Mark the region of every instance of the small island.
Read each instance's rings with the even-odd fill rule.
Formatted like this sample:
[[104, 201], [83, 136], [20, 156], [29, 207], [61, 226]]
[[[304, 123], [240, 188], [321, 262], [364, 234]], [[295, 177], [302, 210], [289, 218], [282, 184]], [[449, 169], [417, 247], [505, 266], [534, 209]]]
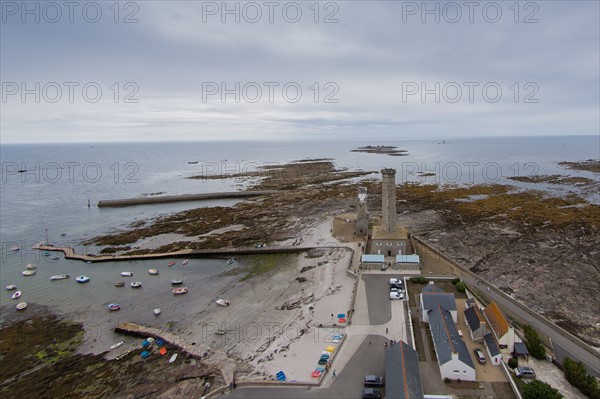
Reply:
[[353, 152], [360, 152], [376, 154], [382, 154], [392, 156], [408, 156], [408, 150], [402, 150], [394, 146], [369, 146], [364, 147], [360, 147], [350, 151]]

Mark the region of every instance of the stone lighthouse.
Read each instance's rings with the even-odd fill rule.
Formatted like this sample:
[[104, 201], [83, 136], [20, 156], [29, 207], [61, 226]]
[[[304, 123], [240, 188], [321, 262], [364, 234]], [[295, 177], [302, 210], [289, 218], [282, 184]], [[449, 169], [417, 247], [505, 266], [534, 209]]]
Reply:
[[396, 169], [385, 168], [381, 170], [382, 176], [382, 230], [386, 233], [395, 233], [397, 229], [396, 214], [396, 186], [395, 179]]

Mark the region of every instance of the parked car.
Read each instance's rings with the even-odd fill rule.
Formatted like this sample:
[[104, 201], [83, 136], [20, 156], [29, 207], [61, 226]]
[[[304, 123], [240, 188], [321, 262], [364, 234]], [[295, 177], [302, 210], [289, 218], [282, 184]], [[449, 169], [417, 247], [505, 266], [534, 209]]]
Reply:
[[390, 286], [390, 292], [393, 292], [404, 293], [404, 290], [401, 288], [392, 286], [391, 288]]
[[375, 388], [364, 388], [362, 398], [365, 399], [381, 399], [381, 393], [379, 389]]
[[384, 378], [376, 375], [366, 375], [364, 379], [364, 386], [367, 387], [383, 387], [384, 385]]
[[515, 370], [515, 375], [520, 378], [536, 378], [536, 376], [535, 372], [532, 367], [526, 366], [522, 366], [524, 367], [517, 367]]
[[404, 299], [404, 294], [399, 292], [390, 292], [389, 296], [390, 298], [390, 300], [399, 300]]
[[477, 359], [480, 364], [484, 364], [486, 363], [486, 359], [483, 352], [479, 349], [474, 349], [474, 352]]
[[403, 281], [401, 279], [395, 278], [390, 278], [389, 281], [390, 286], [401, 286], [403, 285]]

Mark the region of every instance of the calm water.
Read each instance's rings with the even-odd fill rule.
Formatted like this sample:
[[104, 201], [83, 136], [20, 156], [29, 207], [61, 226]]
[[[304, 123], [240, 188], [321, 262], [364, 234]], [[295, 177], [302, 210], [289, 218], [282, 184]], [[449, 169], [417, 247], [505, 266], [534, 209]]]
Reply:
[[[25, 301], [44, 303], [77, 318], [100, 309], [109, 302], [134, 303], [143, 297], [149, 307], [160, 306], [159, 295], [170, 295], [170, 278], [183, 278], [200, 288], [227, 267], [222, 260], [192, 260], [187, 267], [166, 268], [166, 261], [88, 264], [63, 260], [51, 260], [28, 248], [37, 242], [44, 241], [46, 228], [51, 242], [73, 246], [88, 252], [98, 252], [95, 248], [81, 248], [81, 241], [117, 228], [122, 228], [132, 222], [199, 206], [232, 206], [236, 201], [218, 201], [156, 205], [111, 209], [98, 209], [95, 205], [99, 200], [133, 197], [151, 193], [179, 194], [237, 190], [248, 184], [244, 179], [209, 180], [192, 180], [185, 177], [202, 174], [241, 173], [265, 164], [281, 163], [304, 158], [333, 158], [338, 166], [351, 169], [378, 170], [384, 167], [396, 167], [398, 183], [408, 180], [449, 184], [480, 183], [515, 183], [505, 178], [517, 175], [544, 174], [573, 174], [598, 179], [592, 173], [568, 171], [556, 165], [560, 160], [577, 161], [599, 157], [599, 138], [589, 137], [536, 137], [471, 139], [425, 140], [325, 143], [297, 142], [258, 143], [254, 142], [115, 144], [27, 145], [4, 145], [0, 147], [2, 166], [0, 225], [2, 256], [0, 267], [0, 285], [15, 284], [23, 291]], [[350, 152], [354, 147], [371, 144], [395, 145], [408, 151], [409, 156], [401, 157]], [[113, 284], [122, 270], [131, 270], [144, 281], [143, 294], [129, 288], [114, 288]], [[78, 285], [73, 280], [49, 282], [49, 276], [67, 272], [74, 277], [83, 273], [93, 278], [89, 285]], [[38, 263], [37, 276], [24, 277], [20, 274], [26, 263]], [[0, 305], [14, 305], [8, 293], [2, 288]], [[153, 266], [162, 270], [159, 277], [149, 277], [146, 270]], [[418, 172], [433, 172], [435, 176], [426, 178], [418, 177]], [[19, 252], [11, 252], [10, 247], [16, 243], [23, 249]], [[563, 188], [535, 185], [560, 193]], [[26, 169], [27, 173], [17, 173], [17, 169]]]

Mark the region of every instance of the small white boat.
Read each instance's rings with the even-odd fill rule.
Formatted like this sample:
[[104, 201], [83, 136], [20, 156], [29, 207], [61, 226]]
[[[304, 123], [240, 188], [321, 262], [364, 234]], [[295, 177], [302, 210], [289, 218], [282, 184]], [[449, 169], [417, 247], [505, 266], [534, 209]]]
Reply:
[[22, 275], [27, 276], [31, 276], [36, 274], [36, 271], [34, 270], [26, 270], [22, 272]]
[[35, 264], [30, 264], [32, 263], [26, 265], [26, 267], [27, 269], [32, 270], [33, 270], [37, 268]]
[[12, 295], [12, 299], [19, 299], [17, 298], [21, 297], [22, 293], [21, 291], [17, 291]]
[[11, 251], [19, 251], [20, 249], [21, 248], [17, 245], [14, 245], [11, 247]]
[[76, 277], [76, 281], [79, 283], [86, 283], [90, 281], [90, 278], [84, 275]]
[[183, 280], [177, 279], [172, 279], [171, 282], [172, 285], [179, 285], [183, 283]]
[[12, 285], [8, 285], [4, 288], [6, 288], [6, 290], [11, 291], [17, 289], [17, 287], [18, 286], [14, 285], [10, 284]]
[[158, 275], [159, 273], [160, 272], [156, 269], [149, 269], [148, 272], [150, 275]]
[[180, 287], [172, 289], [172, 293], [176, 295], [180, 295], [185, 294], [188, 292], [188, 288], [186, 287]]
[[120, 305], [115, 303], [112, 303], [108, 305], [107, 306], [110, 311], [117, 311], [121, 309]]
[[232, 258], [227, 261], [227, 265], [230, 265], [234, 263], [235, 259], [233, 258]]
[[182, 265], [186, 265], [190, 262], [188, 261], [190, 260], [186, 259], [182, 261]]
[[130, 283], [130, 286], [133, 288], [140, 288], [142, 287], [142, 283], [138, 281], [139, 282], [134, 282]]
[[218, 305], [226, 307], [230, 305], [230, 302], [228, 300], [222, 299], [218, 299], [215, 301]]
[[145, 340], [148, 341], [150, 343], [152, 343], [156, 340], [152, 337], [149, 337]]
[[121, 272], [120, 275], [124, 277], [131, 277], [133, 276], [133, 272], [127, 271], [123, 271], [125, 272]]
[[50, 276], [50, 280], [61, 280], [68, 279], [70, 277], [69, 274], [62, 274], [60, 275], [55, 275], [51, 277]]
[[121, 345], [125, 342], [122, 341], [118, 342], [110, 346], [110, 350], [113, 350], [121, 346]]
[[172, 355], [169, 361], [170, 364], [174, 363], [177, 357], [177, 354], [173, 354], [175, 355]]
[[158, 316], [159, 315], [161, 314], [161, 309], [159, 308], [155, 308], [153, 311], [154, 315]]
[[20, 311], [20, 310], [24, 310], [27, 306], [27, 303], [26, 302], [22, 302], [16, 305], [16, 309]]

